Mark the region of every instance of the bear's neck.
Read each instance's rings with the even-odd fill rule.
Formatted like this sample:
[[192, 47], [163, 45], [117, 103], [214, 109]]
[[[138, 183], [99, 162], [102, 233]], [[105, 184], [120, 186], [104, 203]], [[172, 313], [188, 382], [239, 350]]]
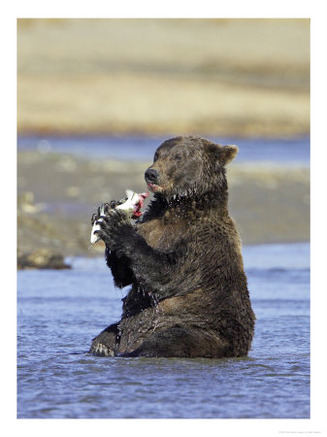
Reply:
[[164, 211], [164, 215], [170, 219], [176, 218], [189, 217], [197, 218], [201, 215], [206, 215], [213, 213], [217, 216], [223, 217], [228, 215], [228, 195], [227, 190], [225, 192], [217, 194], [217, 191], [210, 192], [210, 191], [204, 193], [200, 195], [195, 193], [187, 193], [184, 195], [174, 195], [168, 198], [168, 199], [159, 194], [155, 195], [154, 203], [159, 202]]

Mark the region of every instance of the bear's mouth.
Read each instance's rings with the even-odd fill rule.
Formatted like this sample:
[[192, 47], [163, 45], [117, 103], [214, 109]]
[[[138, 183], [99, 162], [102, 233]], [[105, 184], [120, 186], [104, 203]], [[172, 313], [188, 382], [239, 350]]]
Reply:
[[154, 193], [156, 192], [160, 192], [163, 191], [163, 187], [159, 185], [153, 183], [147, 182], [147, 186], [150, 191]]

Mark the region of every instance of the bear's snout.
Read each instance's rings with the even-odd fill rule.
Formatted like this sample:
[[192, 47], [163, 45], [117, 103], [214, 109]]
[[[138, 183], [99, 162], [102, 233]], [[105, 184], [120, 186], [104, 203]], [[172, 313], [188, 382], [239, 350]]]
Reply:
[[159, 176], [158, 171], [152, 168], [148, 168], [145, 172], [145, 178], [146, 182], [152, 184], [157, 184], [158, 182]]

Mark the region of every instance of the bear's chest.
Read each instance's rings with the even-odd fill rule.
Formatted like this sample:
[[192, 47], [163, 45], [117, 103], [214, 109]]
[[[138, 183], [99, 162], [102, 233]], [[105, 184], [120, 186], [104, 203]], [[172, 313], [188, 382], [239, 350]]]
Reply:
[[159, 249], [164, 251], [169, 250], [177, 244], [181, 240], [183, 232], [181, 228], [178, 224], [174, 223], [175, 224], [164, 223], [164, 221], [160, 219], [155, 219], [148, 222], [139, 225], [138, 229], [138, 233], [144, 238], [148, 245], [155, 249]]

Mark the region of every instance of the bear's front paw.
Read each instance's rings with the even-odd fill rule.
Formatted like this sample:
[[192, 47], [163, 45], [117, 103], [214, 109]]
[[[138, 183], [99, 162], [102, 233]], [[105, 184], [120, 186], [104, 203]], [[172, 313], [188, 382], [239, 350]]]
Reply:
[[99, 343], [95, 343], [97, 344], [92, 345], [89, 352], [97, 356], [108, 357], [113, 357], [115, 356], [114, 352], [111, 348], [106, 345]]
[[120, 202], [116, 201], [113, 200], [108, 203], [104, 203], [99, 206], [96, 213], [92, 214], [91, 221], [91, 223], [92, 227], [95, 223], [95, 222], [109, 214], [109, 212], [115, 208], [116, 206], [120, 204]]
[[127, 238], [132, 228], [129, 215], [125, 211], [116, 209], [110, 211], [106, 216], [96, 222], [97, 226], [99, 226], [99, 230], [96, 231], [96, 235], [104, 241], [111, 250], [117, 250], [123, 246], [122, 239]]
[[97, 212], [92, 215], [91, 219], [91, 223], [92, 227], [90, 241], [93, 245], [95, 243], [101, 238], [99, 234], [101, 229], [100, 227], [100, 223], [102, 222], [105, 217], [109, 215], [110, 211], [112, 211], [117, 207], [115, 206], [120, 205], [121, 201], [117, 201], [112, 201], [108, 203], [105, 203], [98, 207]]

